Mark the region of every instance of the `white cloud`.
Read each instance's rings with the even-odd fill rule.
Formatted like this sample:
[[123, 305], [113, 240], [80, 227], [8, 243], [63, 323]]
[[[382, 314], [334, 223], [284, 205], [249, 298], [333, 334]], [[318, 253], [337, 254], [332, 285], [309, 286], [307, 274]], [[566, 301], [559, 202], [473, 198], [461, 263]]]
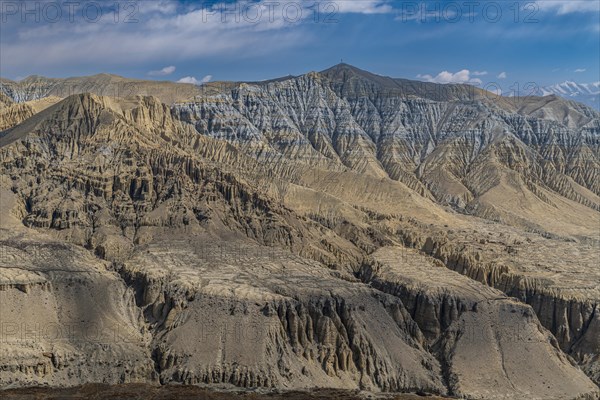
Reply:
[[[80, 19], [71, 24], [67, 17], [54, 24], [35, 24], [31, 18], [25, 23], [12, 24], [12, 41], [3, 32], [0, 64], [2, 71], [27, 71], [31, 64], [31, 53], [44, 60], [45, 68], [68, 66], [72, 68], [101, 65], [105, 68], [143, 63], [154, 63], [166, 59], [175, 61], [197, 59], [203, 57], [234, 55], [238, 57], [276, 54], [282, 50], [295, 48], [318, 38], [317, 32], [306, 28], [314, 22], [314, 10], [309, 8], [313, 3], [294, 1], [295, 5], [303, 7], [301, 15], [296, 19], [294, 7], [284, 8], [292, 1], [284, 0], [276, 1], [262, 0], [252, 4], [253, 10], [261, 9], [261, 18], [253, 19], [252, 11], [244, 12], [240, 5], [248, 2], [215, 4], [203, 9], [193, 5], [177, 8], [166, 5], [157, 8], [148, 6], [147, 14], [137, 16], [137, 23], [115, 23], [112, 17], [104, 17], [94, 23]], [[340, 3], [340, 10], [336, 13], [349, 12], [375, 13], [386, 10], [382, 1], [369, 1], [353, 6], [344, 5], [345, 1]], [[140, 2], [140, 8], [146, 8], [146, 2]]]
[[488, 72], [486, 71], [474, 71], [473, 70], [472, 75], [477, 76], [484, 76], [488, 74]]
[[505, 79], [507, 78], [507, 74], [506, 72], [502, 72], [496, 76], [498, 77], [496, 78], [501, 79]]
[[596, 0], [539, 0], [535, 2], [540, 11], [552, 11], [559, 15], [562, 15], [572, 13], [577, 13], [600, 12], [600, 2]]
[[201, 82], [196, 79], [196, 78], [191, 76], [187, 76], [178, 80], [177, 83], [185, 83], [197, 85]]
[[434, 77], [428, 74], [422, 75], [421, 74], [417, 75], [417, 78], [430, 82], [446, 84], [447, 83], [461, 83], [480, 84], [483, 82], [477, 78], [471, 78], [471, 73], [468, 69], [464, 69], [455, 73], [443, 71]]
[[[387, 1], [377, 0], [344, 0], [346, 1], [333, 2], [329, 3], [336, 7], [336, 12], [345, 13], [377, 14], [389, 13], [393, 12], [393, 8]], [[333, 11], [333, 7], [332, 9], [327, 11]]]
[[[139, 8], [122, 8], [116, 24], [112, 2], [108, 2], [102, 18], [93, 23], [84, 19], [82, 9], [86, 5], [79, 5], [72, 24], [65, 15], [56, 23], [34, 23], [31, 17], [24, 23], [16, 17], [9, 21], [11, 26], [10, 35], [5, 34], [4, 25], [1, 39], [2, 53], [0, 64], [2, 71], [11, 71], [14, 75], [31, 70], [31, 53], [43, 61], [46, 69], [68, 66], [73, 69], [99, 65], [107, 69], [142, 63], [155, 63], [165, 59], [177, 62], [207, 57], [234, 56], [238, 57], [276, 54], [281, 51], [298, 47], [319, 39], [318, 29], [309, 29], [316, 23], [314, 2], [294, 0], [239, 0], [235, 2], [206, 2], [182, 4], [174, 1], [162, 0], [158, 1], [139, 2]], [[394, 12], [392, 0], [346, 0], [320, 4], [318, 24], [338, 19], [345, 13], [377, 14]], [[167, 71], [152, 71], [158, 76], [168, 75]]]
[[586, 71], [586, 69], [584, 68], [577, 68], [579, 69], [575, 69], [574, 72], [577, 73], [581, 73]]
[[148, 74], [148, 75], [153, 76], [164, 76], [172, 74], [174, 71], [175, 73], [176, 67], [174, 66], [169, 66], [165, 67], [160, 70], [154, 71], [150, 71]]
[[210, 82], [212, 79], [212, 75], [206, 75], [206, 76], [201, 79], [202, 80], [197, 80], [195, 77], [189, 76], [182, 78], [177, 81], [177, 83], [186, 83], [190, 84], [199, 85]]
[[[176, 1], [160, 0], [156, 0], [152, 1], [147, 1], [135, 3], [135, 13], [144, 14], [158, 13], [163, 14], [170, 14], [176, 12], [177, 6]], [[127, 11], [134, 11], [130, 6]]]

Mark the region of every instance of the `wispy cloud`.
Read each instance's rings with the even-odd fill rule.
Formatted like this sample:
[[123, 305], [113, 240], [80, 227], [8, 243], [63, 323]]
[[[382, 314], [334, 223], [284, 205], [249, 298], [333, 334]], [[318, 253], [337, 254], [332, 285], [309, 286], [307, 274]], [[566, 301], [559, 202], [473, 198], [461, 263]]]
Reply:
[[160, 70], [154, 71], [150, 71], [148, 74], [148, 75], [153, 76], [164, 76], [172, 74], [174, 71], [175, 73], [176, 67], [174, 66], [169, 66], [165, 67]]
[[[191, 6], [177, 8], [164, 2], [145, 1], [136, 3], [135, 23], [127, 23], [125, 9], [119, 15], [120, 21], [115, 22], [114, 10], [105, 10], [101, 19], [90, 23], [77, 12], [78, 18], [72, 24], [67, 17], [53, 23], [34, 23], [32, 18], [21, 24], [20, 15], [12, 16], [3, 27], [1, 68], [20, 70], [31, 64], [31, 53], [44, 60], [44, 67], [68, 65], [72, 66], [101, 64], [105, 66], [131, 64], [169, 59], [179, 61], [210, 56], [233, 56], [240, 57], [276, 53], [284, 49], [292, 49], [317, 39], [317, 35], [305, 27], [314, 22], [314, 12], [306, 2], [292, 2], [298, 7], [305, 7], [299, 15], [294, 15], [294, 7], [284, 8], [292, 1], [284, 0], [277, 2], [263, 0], [256, 2], [219, 3], [200, 8]], [[355, 2], [341, 1], [335, 14], [355, 12], [368, 14], [389, 11], [387, 1], [361, 1]], [[168, 75], [168, 70], [152, 71], [157, 76]], [[254, 11], [244, 11], [243, 4], [251, 4]]]
[[[96, 8], [102, 7], [102, 18], [92, 21], [85, 17], [83, 4], [76, 3], [73, 22], [64, 17], [53, 23], [35, 23], [30, 17], [25, 24], [21, 22], [20, 14], [7, 16], [7, 25], [3, 24], [2, 53], [1, 65], [3, 69], [20, 70], [31, 64], [31, 53], [43, 60], [45, 67], [68, 65], [75, 66], [85, 65], [122, 66], [127, 63], [154, 62], [166, 59], [182, 62], [187, 60], [213, 56], [230, 56], [241, 57], [274, 54], [286, 49], [293, 49], [319, 39], [315, 31], [310, 29], [310, 25], [336, 21], [344, 14], [381, 14], [394, 12], [391, 0], [348, 0], [323, 3], [308, 2], [293, 0], [249, 0], [191, 3], [159, 0], [134, 2], [126, 9], [122, 9], [116, 15], [113, 3], [94, 3]], [[150, 73], [151, 76], [168, 76], [176, 70], [173, 65]]]
[[[142, 14], [147, 14], [158, 13], [167, 15], [175, 13], [177, 9], [177, 2], [170, 0], [154, 0], [145, 2], [142, 7], [136, 7], [135, 10]], [[127, 10], [131, 12], [133, 10], [130, 6]], [[134, 5], [138, 5], [134, 3]]]
[[577, 68], [579, 69], [575, 69], [574, 72], [577, 73], [581, 73], [586, 72], [586, 69], [584, 68]]
[[196, 85], [200, 83], [196, 78], [191, 76], [186, 76], [188, 77], [184, 77], [178, 80], [177, 83], [185, 83], [192, 84]]
[[199, 85], [210, 82], [212, 79], [212, 75], [205, 75], [201, 80], [197, 80], [195, 77], [189, 76], [182, 78], [177, 81], [179, 83], [187, 83], [197, 85]]
[[427, 74], [424, 75], [420, 74], [416, 77], [428, 82], [440, 83], [444, 84], [449, 83], [461, 83], [480, 84], [483, 82], [477, 78], [471, 78], [471, 73], [468, 69], [464, 69], [455, 73], [443, 71], [434, 77], [434, 76]]
[[554, 12], [559, 15], [574, 13], [588, 13], [593, 12], [597, 13], [600, 12], [600, 2], [596, 0], [539, 0], [535, 2], [540, 11], [549, 11]]
[[375, 0], [344, 0], [346, 1], [331, 2], [333, 7], [330, 11], [336, 8], [338, 12], [343, 13], [377, 14], [392, 13], [394, 10], [389, 1]]
[[498, 77], [496, 78], [501, 79], [505, 79], [507, 78], [507, 74], [506, 72], [502, 72], [496, 76]]
[[[121, 8], [115, 20], [114, 2], [94, 2], [90, 9], [85, 1], [75, 7], [73, 24], [69, 20], [68, 9], [63, 7], [63, 17], [54, 23], [29, 17], [23, 23], [21, 13], [1, 15], [2, 23], [0, 70], [9, 77], [36, 73], [61, 75], [105, 71], [167, 77], [174, 80], [185, 77], [194, 78], [196, 65], [202, 65], [216, 72], [216, 65], [245, 60], [258, 60], [255, 66], [269, 60], [265, 76], [278, 74], [277, 68], [288, 68], [288, 64], [307, 70], [348, 55], [345, 47], [351, 40], [356, 42], [353, 58], [356, 63], [370, 64], [376, 47], [382, 51], [377, 55], [393, 64], [401, 64], [403, 52], [410, 51], [417, 70], [407, 66], [400, 73], [414, 75], [437, 63], [479, 66], [479, 70], [468, 70], [468, 79], [462, 71], [443, 71], [439, 66], [421, 79], [448, 82], [475, 82], [496, 76], [499, 72], [489, 70], [491, 63], [483, 64], [476, 56], [489, 50], [490, 39], [500, 43], [510, 43], [510, 53], [504, 45], [488, 54], [511, 71], [511, 78], [520, 78], [522, 65], [509, 57], [527, 54], [529, 64], [536, 65], [553, 46], [591, 34], [593, 48], [586, 49], [588, 56], [597, 58], [597, 40], [600, 24], [592, 18], [598, 10], [599, 0], [538, 0], [540, 9], [533, 15], [540, 23], [525, 23], [531, 9], [521, 9], [516, 24], [512, 2], [495, 2], [502, 7], [502, 17], [498, 23], [491, 23], [492, 13], [482, 13], [486, 1], [475, 7], [474, 14], [463, 2], [427, 1], [404, 2], [391, 0], [340, 0], [312, 2], [299, 0], [221, 0], [201, 2], [166, 0], [132, 2], [136, 8]], [[82, 16], [84, 9], [90, 14], [99, 6], [103, 8], [103, 17], [93, 22]], [[472, 47], [471, 58], [454, 49], [456, 42]], [[36, 0], [11, 3], [35, 10]], [[240, 67], [224, 68], [223, 76], [244, 70]], [[399, 28], [394, 17], [415, 21]], [[580, 46], [574, 46], [565, 55], [579, 56]], [[367, 32], [373, 23], [377, 24], [376, 33]], [[578, 64], [592, 68], [580, 56]], [[420, 23], [422, 19], [437, 24], [428, 26]], [[575, 67], [561, 69], [572, 74]], [[39, 62], [31, 63], [32, 53]], [[514, 0], [523, 5], [527, 0]], [[540, 66], [541, 71], [552, 67]]]

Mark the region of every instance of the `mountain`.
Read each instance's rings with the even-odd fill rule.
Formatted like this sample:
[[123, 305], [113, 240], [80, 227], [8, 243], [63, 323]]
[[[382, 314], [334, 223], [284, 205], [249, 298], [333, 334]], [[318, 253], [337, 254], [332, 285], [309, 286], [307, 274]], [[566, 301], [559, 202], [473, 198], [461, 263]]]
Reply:
[[73, 94], [34, 108], [16, 88], [4, 94], [1, 113], [19, 103], [30, 107], [6, 123], [11, 126], [0, 133], [0, 259], [0, 299], [7, 346], [1, 346], [0, 384], [68, 386], [90, 382], [133, 382], [207, 384], [286, 389], [339, 388], [378, 391], [414, 391], [486, 399], [557, 399], [596, 398], [600, 393], [600, 297], [598, 255], [600, 113], [586, 106], [554, 96], [508, 99], [465, 85], [438, 85], [383, 77], [343, 64], [324, 71], [260, 82], [212, 82], [179, 97], [174, 86], [141, 83], [144, 93], [128, 97], [106, 96], [96, 77], [76, 79], [93, 93]]
[[[558, 96], [570, 100], [584, 104], [600, 112], [600, 82], [588, 83], [578, 83], [570, 81], [564, 81], [566, 82], [543, 87], [537, 87], [530, 95], [537, 96]], [[510, 97], [515, 96], [514, 90], [513, 92], [508, 92], [504, 95]]]
[[37, 113], [54, 104], [62, 100], [60, 97], [52, 96], [44, 97], [37, 100], [33, 100], [24, 102], [12, 102], [14, 101], [0, 92], [0, 131], [3, 131], [14, 126], [19, 124]]
[[540, 89], [539, 95], [545, 96], [554, 94], [585, 104], [598, 110], [600, 110], [600, 81], [592, 83], [577, 83], [569, 81], [566, 81], [562, 83], [553, 85]]
[[[560, 230], [565, 231], [581, 215], [591, 217], [598, 210], [597, 150], [598, 113], [580, 105], [572, 105], [559, 98], [527, 98], [516, 104], [495, 103], [482, 92], [467, 85], [431, 90], [416, 83], [404, 86], [389, 78], [383, 78], [342, 65], [321, 74], [313, 73], [296, 78], [256, 86], [244, 84], [215, 96], [204, 97], [193, 103], [176, 104], [173, 108], [179, 119], [194, 124], [199, 133], [245, 146], [258, 158], [267, 159], [281, 155], [311, 164], [336, 163], [341, 167], [392, 179], [401, 182], [422, 196], [479, 216], [502, 221], [520, 221], [530, 229], [551, 229], [543, 217], [525, 215], [531, 209], [542, 209], [555, 203], [555, 192], [572, 201], [565, 208]], [[524, 199], [503, 198], [501, 194], [507, 192], [524, 192]], [[419, 97], [421, 92], [444, 98], [442, 102]], [[485, 196], [491, 190], [496, 190], [500, 196]], [[572, 232], [580, 231], [582, 224], [577, 223]], [[400, 95], [393, 88], [402, 89]]]
[[125, 78], [117, 75], [107, 74], [99, 74], [87, 77], [74, 77], [62, 79], [50, 78], [34, 75], [17, 82], [0, 78], [0, 91], [17, 103], [41, 99], [48, 96], [67, 97], [71, 95], [89, 92], [104, 96], [117, 97], [121, 98], [138, 95], [152, 95], [169, 104], [178, 101], [186, 100], [198, 94], [199, 90], [197, 86], [190, 84], [177, 83], [166, 81], [148, 81]]

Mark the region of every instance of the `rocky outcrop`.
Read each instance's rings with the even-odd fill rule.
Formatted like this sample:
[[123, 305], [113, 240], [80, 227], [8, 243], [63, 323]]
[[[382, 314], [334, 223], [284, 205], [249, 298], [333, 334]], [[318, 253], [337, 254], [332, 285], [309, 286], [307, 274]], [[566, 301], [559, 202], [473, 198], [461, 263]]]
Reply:
[[[343, 280], [308, 266], [313, 264], [289, 253], [284, 271], [277, 268], [277, 257], [266, 257], [265, 250], [243, 243], [244, 269], [234, 260], [214, 271], [211, 261], [200, 257], [192, 270], [185, 260], [198, 257], [191, 247], [178, 247], [168, 254], [162, 246], [153, 245], [122, 266], [120, 271], [130, 286], [136, 288], [138, 306], [142, 308], [154, 337], [153, 352], [161, 382], [202, 383], [228, 383], [244, 387], [272, 387], [309, 388], [315, 385], [331, 387], [348, 387], [372, 390], [401, 391], [422, 389], [437, 393], [445, 393], [437, 361], [424, 350], [421, 332], [397, 298], [366, 288], [350, 276]], [[231, 241], [221, 249], [224, 259], [235, 260], [231, 252], [239, 251]], [[385, 329], [389, 333], [384, 337], [376, 333]], [[172, 271], [164, 273], [165, 260]], [[202, 242], [211, 242], [209, 238], [203, 238]], [[204, 271], [200, 276], [194, 272], [200, 270]], [[304, 282], [300, 287], [292, 282]], [[221, 279], [231, 275], [230, 281]]]
[[47, 241], [27, 240], [8, 240], [4, 231], [0, 246], [3, 257], [0, 267], [0, 301], [2, 308], [0, 319], [2, 327], [0, 353], [0, 385], [18, 387], [34, 385], [68, 386], [85, 382], [127, 383], [132, 382], [149, 382], [154, 380], [154, 370], [142, 321], [133, 301], [133, 294], [114, 273], [108, 272], [103, 264], [83, 250]]
[[4, 107], [0, 108], [0, 131], [3, 131], [14, 126], [19, 124], [29, 118], [33, 116], [35, 113], [31, 106], [25, 103], [17, 103]]
[[[595, 298], [586, 298], [583, 292], [569, 290], [572, 286], [560, 287], [547, 279], [542, 278], [528, 277], [526, 272], [514, 268], [514, 262], [526, 262], [526, 257], [509, 262], [480, 245], [469, 245], [454, 242], [445, 235], [430, 235], [424, 240], [409, 230], [402, 230], [403, 242], [441, 261], [443, 265], [472, 279], [500, 290], [507, 295], [518, 299], [532, 307], [543, 326], [554, 334], [561, 349], [571, 356], [589, 370], [597, 370], [598, 366], [596, 355], [598, 351], [597, 342], [588, 338], [599, 337], [598, 325], [593, 322], [597, 317], [598, 303]], [[513, 256], [522, 251], [520, 244], [515, 246], [513, 238], [513, 246], [504, 245], [504, 251]], [[589, 249], [589, 262], [593, 263], [594, 249]], [[584, 282], [576, 281], [572, 285], [580, 285]], [[530, 238], [528, 246], [535, 247]], [[482, 239], [485, 245], [491, 239]], [[597, 373], [591, 376], [597, 381]], [[573, 278], [567, 275], [565, 279]]]
[[[583, 374], [577, 370], [570, 371], [574, 362], [561, 353], [557, 341], [539, 322], [532, 308], [505, 296], [502, 292], [486, 287], [428, 260], [414, 251], [400, 248], [383, 248], [374, 253], [375, 264], [362, 268], [361, 275], [362, 280], [383, 291], [398, 296], [416, 321], [444, 368], [446, 380], [451, 394], [477, 398], [513, 397], [520, 398], [547, 398], [555, 396], [574, 396], [576, 389], [553, 383], [550, 375], [574, 374], [569, 382], [581, 381]], [[592, 386], [580, 393], [581, 397], [599, 395]], [[478, 378], [474, 380], [466, 379], [474, 369], [478, 371]]]

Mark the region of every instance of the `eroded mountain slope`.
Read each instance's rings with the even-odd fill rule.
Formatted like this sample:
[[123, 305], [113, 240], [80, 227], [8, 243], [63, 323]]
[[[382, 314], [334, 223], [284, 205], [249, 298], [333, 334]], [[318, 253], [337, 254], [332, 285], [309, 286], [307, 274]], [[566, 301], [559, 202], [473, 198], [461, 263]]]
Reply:
[[[264, 83], [218, 85], [191, 102], [169, 106], [150, 96], [119, 99], [86, 94], [72, 96], [35, 114], [0, 136], [3, 185], [15, 196], [17, 223], [26, 225], [23, 241], [36, 230], [52, 241], [77, 244], [101, 259], [95, 261], [126, 290], [116, 297], [136, 298], [114, 307], [139, 323], [141, 351], [136, 369], [106, 379], [114, 381], [157, 379], [163, 382], [228, 383], [244, 386], [308, 387], [312, 381], [333, 387], [362, 387], [377, 390], [423, 390], [489, 398], [573, 398], [592, 394], [595, 387], [572, 363], [571, 356], [598, 383], [598, 224], [596, 175], [597, 115], [584, 108], [567, 111], [560, 121], [538, 119], [493, 99], [468, 100], [465, 87], [452, 88], [450, 98], [387, 95], [383, 90], [393, 83], [354, 73], [341, 85], [328, 75], [332, 71]], [[496, 328], [503, 320], [526, 328], [535, 343], [516, 341], [511, 349]], [[62, 364], [33, 375], [16, 367], [6, 381], [59, 383], [48, 375]], [[491, 351], [488, 373], [475, 380], [470, 373], [475, 347]], [[472, 344], [460, 338], [460, 331], [477, 327], [490, 334]], [[382, 252], [397, 277], [378, 281]], [[243, 326], [257, 342], [242, 341], [231, 325]], [[395, 265], [396, 252], [422, 252]], [[101, 379], [80, 371], [72, 383]], [[12, 302], [25, 304], [18, 288], [11, 288]], [[202, 335], [206, 322], [226, 330]], [[448, 297], [436, 295], [440, 279], [446, 282]], [[64, 283], [34, 272], [57, 288]], [[56, 254], [52, 257], [77, 266], [81, 263]], [[12, 247], [14, 232], [6, 230], [6, 246]], [[519, 356], [528, 350], [538, 355], [528, 360]], [[24, 364], [13, 354], [7, 365]], [[463, 305], [450, 312], [446, 302]], [[510, 360], [504, 373], [498, 360]], [[245, 351], [253, 346], [264, 350], [256, 354]], [[541, 380], [528, 375], [533, 370], [544, 376]], [[425, 299], [426, 307], [415, 303], [416, 296]], [[155, 365], [152, 374], [147, 369], [148, 359]], [[507, 298], [512, 295], [533, 308]], [[418, 283], [404, 279], [414, 273]], [[489, 383], [499, 374], [505, 376], [496, 383]]]
[[[594, 218], [598, 209], [598, 134], [600, 127], [598, 113], [584, 106], [573, 107], [565, 100], [535, 100], [524, 98], [518, 112], [512, 104], [504, 104], [505, 100], [494, 101], [489, 93], [467, 87], [438, 85], [437, 101], [427, 98], [427, 87], [420, 87], [421, 91], [388, 78], [376, 76], [342, 64], [328, 71], [260, 84], [240, 84], [230, 89], [216, 86], [220, 93], [200, 97], [193, 103], [175, 105], [174, 109], [180, 119], [194, 123], [199, 133], [235, 143], [270, 164], [276, 164], [280, 155], [314, 165], [324, 164], [327, 159], [359, 172], [401, 181], [421, 195], [476, 215], [529, 229], [538, 229], [571, 234], [596, 234], [596, 226], [584, 223]], [[545, 216], [557, 202], [561, 202], [557, 225]], [[509, 192], [508, 196], [496, 195]]]

